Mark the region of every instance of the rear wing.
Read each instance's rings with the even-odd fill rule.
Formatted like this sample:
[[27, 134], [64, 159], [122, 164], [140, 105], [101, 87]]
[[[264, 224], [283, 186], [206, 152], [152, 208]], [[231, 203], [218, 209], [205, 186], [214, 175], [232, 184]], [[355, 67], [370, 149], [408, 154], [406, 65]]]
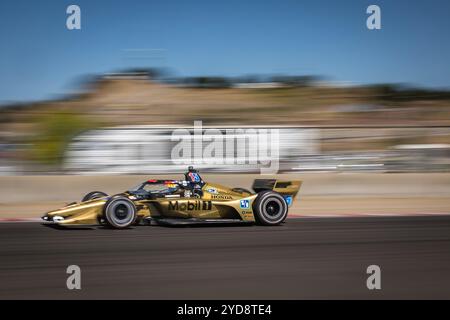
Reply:
[[303, 182], [299, 180], [288, 180], [266, 179], [255, 179], [252, 187], [255, 192], [258, 193], [265, 190], [271, 190], [277, 192], [283, 196], [288, 204], [290, 206], [295, 198]]

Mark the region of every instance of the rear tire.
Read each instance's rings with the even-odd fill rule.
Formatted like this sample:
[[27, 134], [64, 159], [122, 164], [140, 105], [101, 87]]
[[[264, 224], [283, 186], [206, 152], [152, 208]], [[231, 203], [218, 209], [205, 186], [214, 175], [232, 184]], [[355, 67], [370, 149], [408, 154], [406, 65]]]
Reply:
[[256, 223], [263, 225], [277, 225], [281, 223], [286, 219], [288, 212], [288, 206], [285, 200], [279, 193], [272, 191], [264, 191], [259, 193], [253, 205], [253, 210], [255, 217]]
[[104, 197], [109, 196], [105, 193], [100, 191], [93, 191], [87, 194], [82, 198], [82, 202], [87, 201]]
[[137, 211], [135, 206], [133, 202], [127, 198], [123, 196], [116, 196], [109, 199], [105, 204], [103, 209], [105, 222], [111, 227], [118, 229], [123, 229], [128, 227], [134, 223], [136, 219], [137, 215]]

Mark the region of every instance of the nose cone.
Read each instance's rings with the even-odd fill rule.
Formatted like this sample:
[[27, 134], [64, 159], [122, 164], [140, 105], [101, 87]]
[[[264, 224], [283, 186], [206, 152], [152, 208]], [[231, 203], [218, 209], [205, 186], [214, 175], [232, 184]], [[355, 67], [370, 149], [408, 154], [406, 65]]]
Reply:
[[63, 208], [47, 212], [43, 217], [47, 217], [52, 218], [55, 216], [65, 216], [70, 215], [70, 211], [66, 209], [68, 208], [66, 207]]
[[70, 204], [62, 208], [48, 212], [41, 218], [45, 221], [54, 222], [61, 224], [83, 224], [84, 222], [92, 224], [93, 222], [97, 221], [98, 217], [102, 214], [102, 209], [104, 204], [106, 200], [102, 198], [79, 203]]
[[68, 212], [64, 212], [63, 209], [59, 209], [57, 210], [56, 210], [48, 212], [41, 217], [42, 220], [50, 222], [58, 222], [64, 220], [64, 217], [69, 215]]

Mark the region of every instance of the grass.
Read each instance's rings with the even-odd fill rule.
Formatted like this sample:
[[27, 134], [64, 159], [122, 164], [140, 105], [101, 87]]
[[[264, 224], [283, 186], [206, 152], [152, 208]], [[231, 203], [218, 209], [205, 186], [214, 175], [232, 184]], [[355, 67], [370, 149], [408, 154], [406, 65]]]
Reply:
[[51, 114], [43, 114], [36, 117], [35, 122], [37, 129], [36, 136], [31, 139], [32, 148], [31, 153], [31, 158], [34, 160], [46, 165], [52, 165], [57, 166], [62, 163], [64, 153], [67, 146], [73, 137], [84, 131], [96, 127], [95, 123], [84, 116], [75, 112], [63, 111], [58, 111], [57, 113]]

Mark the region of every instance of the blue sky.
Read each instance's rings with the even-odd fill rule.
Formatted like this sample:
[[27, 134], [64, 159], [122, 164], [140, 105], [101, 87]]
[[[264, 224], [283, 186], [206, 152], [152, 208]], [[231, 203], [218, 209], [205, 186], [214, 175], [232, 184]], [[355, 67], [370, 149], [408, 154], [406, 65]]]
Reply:
[[[388, 1], [343, 0], [287, 1], [280, 0], [238, 1], [197, 1], [79, 0], [67, 1], [63, 0], [43, 1], [1, 0], [0, 5], [0, 103], [48, 99], [67, 92], [73, 87], [76, 80], [85, 75], [104, 73], [131, 67], [167, 67], [179, 76], [212, 75], [236, 76], [250, 74], [295, 74], [322, 75], [333, 81], [349, 81], [359, 84], [382, 83], [399, 83], [438, 88], [450, 88], [450, 43], [448, 34], [450, 30], [450, 2], [445, 0], [415, 1], [392, 0]], [[382, 30], [371, 31], [366, 28], [366, 8], [371, 4], [380, 5], [382, 14]], [[81, 30], [68, 31], [66, 27], [66, 7], [74, 3], [81, 7]], [[137, 60], [137, 49], [162, 49]]]

